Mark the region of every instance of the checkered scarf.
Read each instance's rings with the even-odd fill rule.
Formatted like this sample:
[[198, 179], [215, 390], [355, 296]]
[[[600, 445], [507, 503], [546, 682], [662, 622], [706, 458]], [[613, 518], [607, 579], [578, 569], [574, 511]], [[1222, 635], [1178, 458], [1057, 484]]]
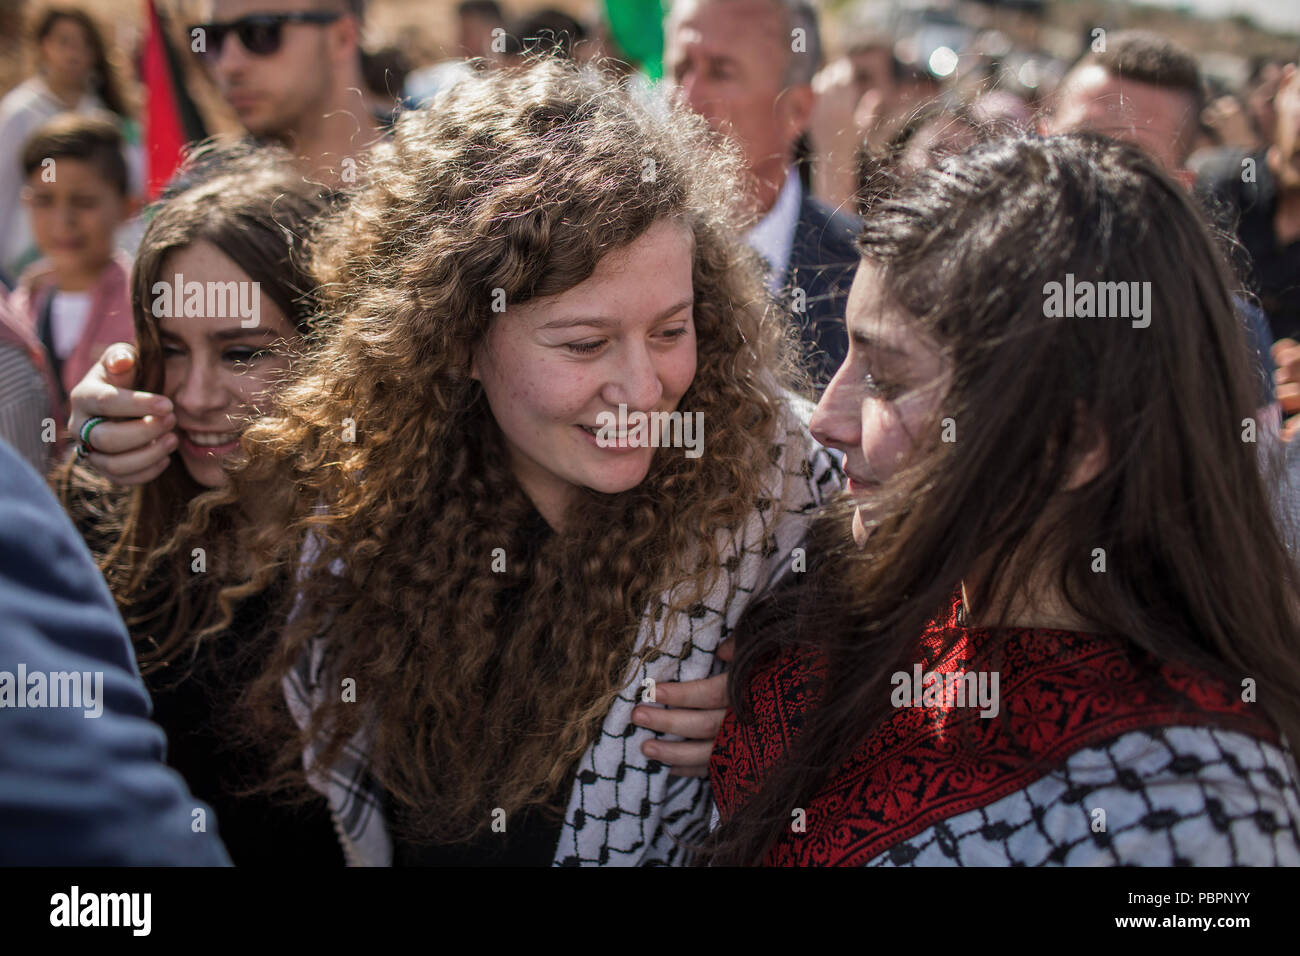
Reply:
[[[657, 683], [701, 680], [724, 670], [714, 654], [749, 603], [794, 569], [794, 551], [803, 540], [811, 517], [841, 486], [838, 462], [811, 440], [807, 428], [811, 405], [793, 398], [771, 459], [766, 497], [722, 553], [722, 573], [710, 593], [688, 613], [676, 616], [673, 630], [660, 645], [662, 652], [651, 664], [635, 658], [596, 738], [580, 759], [552, 865], [682, 865], [689, 861], [691, 849], [707, 832], [713, 802], [707, 779], [670, 776], [668, 767], [644, 756], [641, 744], [657, 734], [630, 721], [648, 677]], [[390, 866], [394, 850], [384, 815], [384, 790], [368, 771], [366, 738], [360, 733], [349, 742], [337, 764], [309, 772], [309, 783], [326, 797], [349, 865]], [[303, 729], [326, 692], [319, 681], [325, 643], [319, 638], [284, 682], [285, 697], [296, 721]], [[653, 639], [653, 614], [646, 613], [637, 636], [638, 652]], [[315, 767], [318, 748], [314, 743], [304, 750], [304, 766]]]

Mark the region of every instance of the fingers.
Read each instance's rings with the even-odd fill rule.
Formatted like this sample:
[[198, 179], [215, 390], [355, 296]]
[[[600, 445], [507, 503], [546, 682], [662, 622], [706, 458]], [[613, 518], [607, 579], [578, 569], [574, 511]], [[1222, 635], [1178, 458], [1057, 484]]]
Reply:
[[674, 707], [707, 709], [714, 708], [725, 708], [727, 704], [727, 685], [728, 675], [724, 673], [716, 676], [700, 680], [683, 682], [666, 682], [657, 685], [655, 689], [654, 702]]
[[712, 742], [716, 736], [726, 712], [725, 708], [707, 710], [701, 709], [665, 709], [642, 704], [635, 709], [632, 718], [634, 724], [659, 732], [674, 735], [690, 740]]
[[675, 766], [670, 769], [670, 775], [684, 777], [694, 777], [705, 778], [709, 776], [708, 763], [698, 766], [687, 766], [681, 767]]
[[1276, 340], [1270, 352], [1277, 367], [1274, 376], [1277, 396], [1285, 415], [1289, 416], [1283, 427], [1283, 440], [1292, 441], [1300, 431], [1300, 343], [1288, 338]]
[[859, 100], [854, 111], [854, 121], [858, 130], [865, 132], [873, 127], [877, 117], [880, 113], [884, 102], [883, 93], [878, 89], [874, 88], [865, 92]]
[[142, 470], [117, 474], [111, 473], [109, 469], [120, 470], [120, 465], [116, 461], [115, 456], [99, 456], [93, 453], [86, 459], [93, 469], [109, 476], [115, 485], [128, 487], [146, 484], [158, 478], [167, 468], [171, 460], [170, 454], [164, 454], [153, 465]]
[[672, 774], [679, 776], [694, 776], [698, 777], [707, 775], [709, 762], [713, 748], [713, 740], [705, 742], [671, 742], [659, 740], [646, 741], [642, 748], [646, 756], [670, 766]]
[[[160, 419], [150, 418], [134, 422], [106, 422], [95, 427], [91, 436], [92, 451], [88, 457], [90, 466], [119, 485], [133, 485], [145, 483], [154, 479], [166, 469], [171, 453], [176, 450], [178, 439], [174, 431], [164, 425], [171, 416]], [[160, 430], [159, 434], [150, 435], [150, 431]], [[121, 450], [113, 451], [108, 445]]]
[[1284, 413], [1288, 415], [1300, 412], [1300, 383], [1277, 384], [1276, 391], [1277, 397], [1282, 406]]
[[[81, 428], [94, 416], [117, 421], [107, 421], [95, 427], [92, 440], [93, 450], [111, 455], [142, 449], [175, 426], [171, 401], [161, 395], [133, 389], [136, 355], [135, 348], [123, 342], [110, 345], [70, 394], [71, 412], [67, 428], [79, 437]], [[122, 467], [112, 466], [104, 472], [112, 476], [138, 473], [141, 469], [135, 466], [123, 472]], [[151, 467], [158, 460], [156, 453], [147, 461]], [[129, 465], [140, 465], [140, 459], [132, 459]]]
[[150, 415], [166, 415], [172, 411], [172, 403], [164, 396], [117, 386], [108, 381], [109, 374], [101, 362], [94, 365], [70, 393], [71, 414], [68, 427], [74, 434], [78, 434], [82, 425], [92, 417], [123, 419], [140, 419]]
[[87, 419], [95, 416], [119, 419], [140, 419], [150, 415], [165, 415], [172, 411], [171, 402], [163, 396], [148, 392], [122, 389], [103, 382], [92, 382], [84, 379], [74, 389], [70, 396], [72, 411], [69, 427], [76, 432]]
[[[673, 774], [681, 776], [705, 776], [716, 737], [726, 713], [728, 698], [728, 674], [722, 674], [700, 680], [657, 684], [654, 690], [655, 704], [670, 706], [638, 705], [632, 712], [632, 723], [662, 734], [685, 738], [682, 742], [653, 739], [643, 742], [642, 751], [648, 757], [669, 765]], [[730, 661], [734, 655], [734, 639], [728, 639], [718, 649], [718, 658]]]
[[[158, 440], [170, 434], [174, 438], [175, 417], [171, 415], [156, 416], [151, 414], [143, 417], [120, 420], [107, 420], [93, 427], [90, 437], [91, 450], [107, 456], [125, 456], [130, 453], [139, 452]], [[128, 464], [136, 464], [139, 460], [132, 457]]]
[[138, 358], [135, 347], [128, 343], [114, 343], [106, 348], [98, 364], [102, 365], [106, 373], [106, 381], [117, 387], [128, 388], [133, 386]]
[[1300, 344], [1293, 340], [1284, 338], [1276, 341], [1271, 348], [1271, 352], [1274, 362], [1278, 366], [1276, 374], [1286, 380], [1294, 379], [1300, 375]]

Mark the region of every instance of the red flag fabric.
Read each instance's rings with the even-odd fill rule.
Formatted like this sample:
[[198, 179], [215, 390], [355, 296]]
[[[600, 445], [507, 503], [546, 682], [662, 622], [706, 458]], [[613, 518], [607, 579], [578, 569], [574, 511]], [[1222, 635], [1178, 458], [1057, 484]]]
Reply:
[[147, 0], [147, 36], [142, 56], [141, 75], [145, 90], [144, 135], [147, 170], [146, 189], [148, 200], [156, 198], [179, 164], [187, 139], [178, 107], [170, 61], [167, 54], [166, 41], [154, 0]]

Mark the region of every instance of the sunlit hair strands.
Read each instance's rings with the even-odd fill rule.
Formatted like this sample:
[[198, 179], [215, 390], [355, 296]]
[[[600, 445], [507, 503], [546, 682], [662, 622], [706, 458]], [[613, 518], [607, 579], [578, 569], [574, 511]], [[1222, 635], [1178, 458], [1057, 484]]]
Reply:
[[[284, 734], [281, 683], [323, 635], [321, 694], [309, 727], [282, 748], [282, 767], [300, 778], [303, 748], [311, 746], [319, 768], [336, 766], [352, 738], [365, 735], [370, 773], [392, 795], [409, 838], [443, 842], [467, 838], [487, 825], [492, 807], [512, 813], [555, 792], [593, 742], [632, 671], [661, 656], [697, 660], [707, 677], [716, 645], [748, 596], [781, 561], [772, 527], [820, 500], [813, 471], [831, 467], [789, 411], [790, 345], [782, 321], [763, 315], [763, 292], [752, 253], [738, 242], [736, 160], [690, 115], [645, 108], [594, 72], [543, 62], [457, 83], [427, 109], [408, 113], [374, 153], [364, 184], [322, 231], [314, 262], [325, 324], [333, 329], [300, 379], [282, 393], [280, 411], [245, 432], [251, 461], [194, 513], [184, 535], [207, 541], [214, 518], [238, 503], [244, 513], [237, 537], [212, 542], [227, 578], [226, 604], [265, 589], [282, 571], [298, 566], [297, 610], [283, 631], [279, 655], [256, 688], [267, 735]], [[533, 509], [511, 473], [499, 429], [469, 366], [493, 321], [494, 289], [511, 305], [563, 292], [588, 278], [604, 255], [631, 244], [659, 221], [678, 221], [692, 233], [697, 371], [679, 406], [704, 415], [708, 451], [697, 459], [661, 448], [640, 485], [614, 496], [583, 489], [561, 532], [502, 573], [491, 573], [494, 549], [524, 555], [520, 532]], [[708, 642], [680, 647], [664, 636], [706, 613], [720, 621]], [[503, 634], [493, 599], [512, 586], [524, 588], [514, 628]], [[360, 704], [342, 702], [336, 689], [343, 678], [355, 679]], [[648, 621], [655, 636], [641, 646], [637, 635]]]

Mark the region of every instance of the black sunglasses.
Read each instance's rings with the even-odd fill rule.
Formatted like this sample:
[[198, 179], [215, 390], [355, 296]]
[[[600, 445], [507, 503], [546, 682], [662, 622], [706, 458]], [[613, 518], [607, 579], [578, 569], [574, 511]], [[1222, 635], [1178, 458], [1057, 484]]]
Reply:
[[[236, 33], [240, 42], [249, 53], [260, 56], [270, 56], [281, 48], [283, 25], [292, 22], [325, 25], [338, 20], [343, 14], [335, 12], [292, 12], [284, 13], [251, 15], [226, 23], [205, 23], [192, 26], [189, 32], [192, 41], [200, 35], [204, 37], [204, 48], [200, 55], [211, 60], [219, 59], [227, 36], [231, 32]], [[198, 36], [195, 31], [203, 31]]]

